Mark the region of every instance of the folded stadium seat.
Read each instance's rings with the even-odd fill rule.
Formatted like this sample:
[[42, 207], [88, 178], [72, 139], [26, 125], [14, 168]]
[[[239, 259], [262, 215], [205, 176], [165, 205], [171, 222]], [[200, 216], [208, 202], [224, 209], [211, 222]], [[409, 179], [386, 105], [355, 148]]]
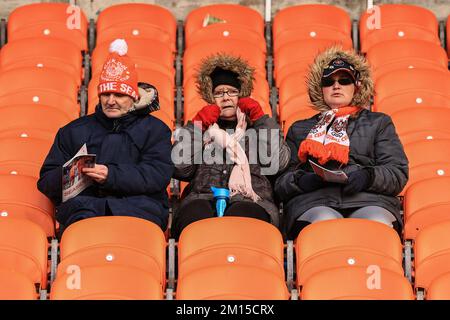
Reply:
[[186, 40], [186, 48], [199, 43], [219, 40], [222, 39], [231, 39], [242, 40], [255, 45], [262, 51], [266, 54], [266, 42], [263, 33], [259, 33], [253, 30], [246, 28], [239, 24], [227, 23], [216, 23], [199, 29], [192, 33]]
[[[65, 97], [73, 103], [73, 105], [77, 105], [78, 101], [78, 86], [76, 80], [66, 73], [56, 69], [50, 68], [24, 67], [6, 71], [0, 73], [0, 97], [4, 97], [8, 95], [10, 104], [12, 101], [16, 104], [38, 102], [42, 99], [42, 103], [45, 104], [58, 106], [59, 101], [51, 101], [54, 103], [47, 103], [44, 97], [48, 94], [50, 97], [61, 96]], [[12, 98], [23, 94], [23, 102]], [[31, 94], [36, 93], [35, 96]]]
[[[174, 60], [175, 56], [169, 47], [165, 44], [145, 39], [127, 39], [128, 51], [127, 55], [132, 59], [136, 66], [137, 70], [144, 69], [156, 70], [166, 75], [170, 80], [175, 78]], [[99, 74], [101, 73], [104, 63], [108, 57], [110, 43], [97, 44], [92, 54], [92, 75]]]
[[450, 221], [444, 221], [432, 224], [424, 228], [417, 234], [414, 246], [415, 287], [424, 289], [426, 294], [432, 281], [450, 272], [450, 249], [449, 245], [450, 241]]
[[444, 163], [448, 162], [450, 158], [450, 139], [429, 139], [431, 140], [426, 140], [414, 142], [404, 145], [404, 149], [408, 159], [409, 163], [409, 168], [411, 169], [418, 166], [430, 163], [438, 163], [436, 162]]
[[400, 274], [384, 268], [375, 265], [372, 267], [350, 266], [345, 267], [333, 268], [318, 272], [310, 277], [305, 283], [301, 295], [301, 300], [414, 300], [414, 295], [412, 287], [406, 278]]
[[[190, 224], [181, 233], [178, 244], [178, 280], [180, 284], [183, 279], [193, 273], [219, 266], [223, 273], [227, 270], [232, 273], [234, 268], [242, 266], [258, 270], [263, 270], [277, 277], [284, 282], [284, 258], [283, 254], [284, 246], [282, 236], [279, 230], [271, 224], [254, 218], [234, 217], [224, 217], [203, 219]], [[231, 281], [223, 274], [218, 281], [223, 282]], [[261, 283], [265, 283], [264, 278], [260, 278]]]
[[[6, 276], [6, 272], [10, 272], [10, 281], [18, 280], [18, 285], [27, 288], [28, 294], [31, 289], [28, 284], [24, 284], [25, 280], [20, 276], [24, 276], [34, 284], [39, 284], [39, 289], [47, 289], [48, 244], [46, 234], [38, 225], [26, 219], [18, 219], [10, 217], [0, 217], [0, 271], [4, 270], [6, 271], [1, 275]], [[0, 295], [2, 296], [8, 294], [3, 286]]]
[[[73, 267], [67, 270], [56, 278], [52, 285], [50, 299], [55, 300], [160, 300], [164, 298], [163, 292], [157, 279], [147, 272], [131, 266], [117, 265], [95, 265], [91, 266], [84, 266], [79, 269]], [[68, 287], [68, 283], [72, 283], [72, 287]]]
[[305, 107], [307, 108], [302, 108], [298, 110], [290, 116], [284, 119], [283, 118], [282, 125], [283, 132], [285, 139], [287, 136], [287, 134], [290, 127], [297, 121], [307, 119], [319, 113], [317, 111], [312, 109], [313, 108]]
[[0, 50], [0, 71], [5, 71], [17, 68], [26, 67], [54, 68], [62, 71], [72, 76], [76, 81], [79, 86], [84, 77], [84, 70], [82, 64], [82, 56], [78, 47], [70, 41], [51, 38], [43, 40], [38, 38], [26, 39], [9, 42]]
[[408, 188], [416, 182], [424, 180], [431, 178], [440, 177], [446, 176], [447, 178], [450, 174], [450, 160], [446, 159], [448, 160], [444, 162], [434, 162], [426, 163], [421, 165], [415, 166], [409, 169], [409, 178], [407, 183], [403, 190], [398, 196], [403, 196]]
[[430, 284], [428, 288], [426, 296], [426, 300], [450, 300], [450, 269], [449, 272], [442, 275], [434, 279]]
[[264, 22], [263, 18], [259, 12], [249, 7], [235, 4], [214, 4], [200, 7], [189, 12], [185, 20], [185, 35], [186, 47], [190, 46], [190, 38], [198, 30], [215, 23], [224, 23], [238, 25], [253, 31], [263, 36], [264, 36]]
[[57, 272], [57, 279], [63, 276], [69, 266], [76, 265], [80, 267], [83, 272], [84, 267], [100, 266], [104, 267], [115, 266], [132, 267], [143, 271], [155, 279], [159, 285], [161, 292], [164, 288], [166, 281], [166, 240], [163, 232], [160, 227], [149, 221], [140, 218], [124, 216], [105, 216], [85, 219], [72, 224], [64, 231], [60, 245], [60, 261]]
[[448, 124], [448, 119], [450, 119], [450, 108], [426, 107], [427, 106], [419, 107], [414, 106], [414, 107], [403, 109], [390, 114], [396, 129], [396, 131], [404, 145], [417, 141], [436, 139], [450, 139], [450, 128]]
[[373, 110], [388, 113], [392, 113], [406, 107], [420, 106], [435, 107], [450, 107], [450, 72], [430, 69], [421, 69], [416, 68], [412, 69], [398, 70], [396, 72], [388, 73], [380, 77], [375, 84], [375, 93]]
[[346, 41], [351, 40], [351, 22], [349, 14], [345, 11], [336, 6], [321, 4], [307, 4], [303, 5], [298, 5], [285, 8], [276, 13], [273, 20], [273, 31], [274, 51], [278, 52], [279, 48], [285, 44], [292, 42], [301, 43], [302, 40], [309, 39], [330, 39]]
[[271, 272], [254, 266], [235, 265], [229, 266], [224, 266], [220, 265], [203, 268], [193, 271], [178, 281], [176, 296], [176, 300], [289, 300], [289, 294], [284, 280]]
[[38, 38], [42, 39], [51, 38], [55, 38], [70, 41], [77, 45], [80, 51], [87, 51], [87, 20], [85, 15], [79, 7], [72, 6], [67, 3], [36, 3], [21, 6], [12, 11], [8, 18], [7, 31], [8, 42], [11, 42], [22, 39]]
[[306, 69], [305, 71], [298, 71], [300, 72], [291, 73], [283, 79], [282, 83], [278, 86], [279, 92], [279, 97], [278, 102], [280, 106], [284, 105], [291, 99], [303, 94], [308, 94], [308, 87], [306, 82], [308, 73]]
[[188, 79], [196, 74], [196, 70], [202, 60], [203, 59], [208, 57], [217, 53], [225, 53], [238, 56], [247, 61], [249, 65], [256, 69], [257, 71], [265, 76], [266, 72], [266, 57], [264, 52], [260, 50], [257, 46], [244, 40], [230, 39], [217, 39], [219, 40], [198, 43], [187, 48], [184, 53], [183, 60], [184, 79]]
[[450, 181], [450, 177], [446, 176], [436, 176], [436, 177], [418, 181], [409, 186], [405, 193], [404, 202], [404, 221], [405, 219], [404, 236], [405, 239], [417, 239], [417, 234], [427, 226], [445, 221], [450, 221], [450, 199], [449, 195]]
[[374, 81], [377, 82], [378, 78], [387, 73], [402, 69], [410, 69], [414, 68], [425, 69], [431, 69], [447, 71], [448, 67], [448, 58], [444, 49], [439, 45], [435, 43], [422, 40], [410, 39], [405, 40], [388, 40], [376, 44], [369, 49], [366, 56], [372, 67]]
[[33, 177], [21, 175], [12, 175], [0, 174], [0, 219], [18, 218], [30, 221], [37, 225], [48, 237], [54, 237], [54, 207], [50, 200], [44, 195], [38, 191], [36, 187], [37, 179]]
[[359, 31], [361, 47], [361, 52], [366, 53], [374, 45], [383, 41], [398, 39], [404, 40], [409, 39], [418, 39], [432, 42], [439, 45], [440, 41], [438, 35], [438, 21], [433, 12], [423, 7], [406, 4], [383, 4], [375, 7], [375, 11], [364, 11], [360, 18], [359, 25]]
[[57, 132], [60, 128], [78, 117], [76, 113], [70, 118], [66, 112], [53, 107], [40, 108], [30, 104], [27, 105], [18, 105], [0, 106], [0, 139], [17, 137], [16, 138], [27, 136], [27, 137], [53, 141]]
[[36, 300], [37, 296], [36, 289], [33, 282], [30, 278], [23, 274], [17, 271], [0, 268], [0, 286], [3, 290], [0, 290], [0, 300]]
[[25, 175], [38, 178], [40, 169], [52, 145], [53, 139], [41, 139], [30, 137], [25, 134], [18, 137], [1, 138], [2, 151], [0, 154], [0, 174], [14, 174]]
[[172, 52], [176, 52], [176, 41], [177, 23], [175, 18], [169, 10], [163, 7], [154, 4], [132, 3], [120, 4], [107, 7], [98, 15], [96, 26], [97, 36], [97, 44], [108, 43], [118, 38], [123, 38], [127, 39], [132, 38], [157, 40], [169, 46]]
[[313, 275], [321, 271], [335, 267], [356, 266], [366, 268], [371, 265], [376, 265], [399, 275], [403, 275], [402, 262], [402, 244], [396, 230], [382, 223], [363, 219], [346, 218], [333, 220], [322, 221], [308, 225], [300, 233], [296, 240], [295, 246], [296, 254], [297, 287], [301, 288]]
[[313, 62], [316, 55], [330, 47], [335, 45], [339, 45], [348, 50], [352, 49], [352, 43], [351, 39], [344, 42], [338, 39], [306, 39], [299, 42], [293, 42], [282, 45], [274, 56], [274, 76], [277, 86], [290, 74], [295, 73], [299, 71], [303, 72], [308, 69], [309, 65]]
[[301, 116], [306, 114], [312, 116], [319, 112], [311, 108], [311, 104], [308, 93], [302, 93], [304, 94], [299, 93], [299, 95], [291, 97], [288, 102], [283, 105], [279, 103], [278, 109], [279, 119], [283, 129], [286, 125], [285, 124], [286, 119], [290, 118], [296, 115]]

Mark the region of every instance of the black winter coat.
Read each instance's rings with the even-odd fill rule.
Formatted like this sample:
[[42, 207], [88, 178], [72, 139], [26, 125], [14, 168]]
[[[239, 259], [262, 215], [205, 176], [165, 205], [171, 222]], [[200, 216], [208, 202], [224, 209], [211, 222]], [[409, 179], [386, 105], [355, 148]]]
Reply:
[[347, 166], [341, 169], [348, 174], [360, 168], [372, 168], [373, 181], [366, 191], [350, 195], [343, 195], [343, 185], [330, 183], [326, 187], [306, 193], [294, 182], [306, 172], [312, 172], [311, 166], [307, 163], [300, 164], [298, 157], [298, 149], [300, 144], [306, 137], [318, 120], [319, 114], [308, 119], [295, 122], [289, 129], [286, 140], [291, 150], [291, 158], [289, 168], [284, 174], [277, 179], [275, 186], [275, 192], [280, 200], [284, 202], [284, 228], [287, 233], [294, 223], [304, 212], [313, 207], [320, 206], [328, 206], [337, 210], [363, 207], [372, 205], [384, 207], [396, 216], [398, 223], [402, 226], [400, 211], [401, 207], [400, 202], [396, 197], [402, 190], [408, 179], [408, 161], [391, 119], [387, 114], [362, 110], [356, 118], [349, 117], [347, 131], [350, 141], [349, 161]]
[[[258, 141], [257, 148], [254, 148], [256, 144], [252, 144], [253, 148], [250, 149], [249, 137], [245, 137], [245, 150], [250, 163], [250, 170], [253, 190], [262, 198], [256, 203], [264, 208], [271, 217], [271, 221], [275, 226], [279, 227], [279, 214], [278, 209], [274, 202], [273, 191], [269, 176], [262, 174], [262, 168], [274, 168], [273, 177], [286, 169], [289, 163], [290, 151], [275, 120], [265, 115], [246, 128], [255, 130], [254, 142]], [[204, 152], [201, 130], [191, 122], [184, 126], [185, 132], [189, 132], [189, 138], [174, 142], [174, 152], [178, 153], [182, 150], [190, 150], [191, 157], [187, 158], [187, 163], [175, 163], [174, 178], [190, 182], [183, 193], [182, 198], [182, 205], [196, 199], [212, 199], [211, 186], [228, 188], [228, 183], [234, 164], [230, 162], [226, 162], [224, 157], [222, 164], [212, 162]], [[223, 129], [235, 129], [236, 122], [219, 120], [218, 125]], [[229, 201], [253, 201], [237, 194]], [[264, 164], [260, 157], [260, 153], [264, 155], [270, 155]], [[256, 164], [251, 160], [258, 154]], [[267, 150], [262, 150], [265, 145]], [[222, 150], [225, 157], [226, 151]]]
[[[168, 214], [168, 200], [166, 188], [170, 181], [173, 171], [173, 164], [171, 160], [171, 131], [162, 121], [148, 114], [148, 108], [135, 111], [117, 119], [110, 119], [104, 114], [99, 104], [94, 114], [77, 119], [60, 129], [40, 171], [40, 178], [38, 182], [38, 189], [53, 201], [57, 208], [56, 218], [64, 226], [87, 216], [108, 215], [118, 215], [135, 216], [152, 221], [160, 226], [163, 230], [167, 228]], [[62, 165], [74, 156], [85, 142], [88, 152], [97, 155], [96, 162], [108, 166], [107, 180], [102, 185], [95, 183], [89, 187], [77, 196], [62, 203]]]

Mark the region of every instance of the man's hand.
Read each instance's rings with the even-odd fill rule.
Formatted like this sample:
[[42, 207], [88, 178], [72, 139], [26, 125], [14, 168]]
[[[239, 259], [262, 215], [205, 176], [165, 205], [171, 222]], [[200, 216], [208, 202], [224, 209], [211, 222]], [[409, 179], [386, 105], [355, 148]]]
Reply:
[[108, 174], [108, 167], [104, 165], [98, 164], [94, 164], [96, 165], [92, 168], [82, 168], [82, 172], [93, 179], [95, 181], [100, 184], [102, 184], [106, 181]]

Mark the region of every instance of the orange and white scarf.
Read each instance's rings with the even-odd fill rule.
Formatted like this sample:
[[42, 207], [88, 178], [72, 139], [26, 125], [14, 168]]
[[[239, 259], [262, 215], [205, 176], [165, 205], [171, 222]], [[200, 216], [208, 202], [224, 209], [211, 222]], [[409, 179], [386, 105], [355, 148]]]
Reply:
[[[322, 165], [331, 160], [337, 161], [345, 165], [348, 163], [350, 142], [347, 133], [348, 120], [351, 115], [361, 110], [361, 108], [350, 106], [337, 109], [333, 109], [320, 114], [318, 123], [312, 128], [305, 140], [303, 140], [299, 147], [298, 156], [301, 162], [306, 162], [308, 157], [311, 156], [317, 159]], [[331, 124], [331, 125], [327, 132], [327, 127]]]

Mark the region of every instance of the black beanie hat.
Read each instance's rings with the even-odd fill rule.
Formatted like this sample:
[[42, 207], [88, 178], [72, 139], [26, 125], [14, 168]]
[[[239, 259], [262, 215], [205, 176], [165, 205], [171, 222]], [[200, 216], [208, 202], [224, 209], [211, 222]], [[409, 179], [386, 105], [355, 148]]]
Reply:
[[239, 79], [238, 78], [238, 74], [232, 71], [223, 69], [219, 67], [216, 67], [212, 73], [210, 75], [212, 82], [212, 90], [214, 90], [217, 86], [222, 85], [229, 85], [234, 87], [239, 90], [241, 89], [241, 83]]

